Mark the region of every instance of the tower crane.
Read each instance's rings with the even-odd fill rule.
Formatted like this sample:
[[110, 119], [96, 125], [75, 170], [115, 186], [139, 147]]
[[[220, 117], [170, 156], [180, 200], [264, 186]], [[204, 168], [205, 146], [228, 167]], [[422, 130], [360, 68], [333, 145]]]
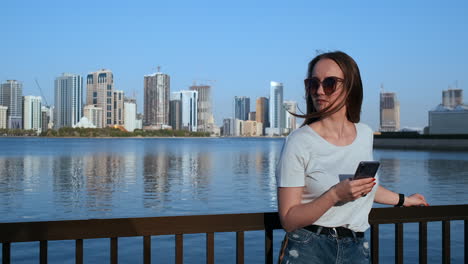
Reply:
[[36, 77], [35, 80], [35, 82], [39, 90], [41, 95], [44, 100], [45, 104], [46, 107], [49, 108], [49, 105], [46, 98], [43, 93], [38, 81]]

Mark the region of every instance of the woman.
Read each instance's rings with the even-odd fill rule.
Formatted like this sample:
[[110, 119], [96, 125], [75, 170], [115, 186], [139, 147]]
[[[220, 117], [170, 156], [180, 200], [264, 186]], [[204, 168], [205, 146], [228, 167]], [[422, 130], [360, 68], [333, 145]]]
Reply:
[[307, 75], [305, 80], [307, 112], [303, 126], [290, 134], [286, 140], [277, 169], [278, 199], [279, 215], [283, 228], [287, 231], [280, 254], [280, 263], [370, 263], [368, 242], [364, 238], [363, 232], [369, 228], [368, 218], [373, 202], [391, 205], [408, 206], [428, 205], [423, 196], [419, 194], [414, 194], [408, 197], [392, 192], [378, 185], [378, 177], [355, 180], [347, 179], [340, 181], [340, 175], [354, 174], [360, 161], [373, 161], [373, 132], [367, 125], [359, 123], [363, 93], [362, 84], [359, 69], [354, 60], [345, 53], [337, 51], [322, 54], [313, 59], [309, 64]]

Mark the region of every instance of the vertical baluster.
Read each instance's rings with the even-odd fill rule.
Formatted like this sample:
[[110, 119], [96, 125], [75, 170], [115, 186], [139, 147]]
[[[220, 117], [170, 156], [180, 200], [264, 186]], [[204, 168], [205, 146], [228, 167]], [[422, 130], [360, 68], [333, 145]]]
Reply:
[[40, 263], [42, 264], [46, 264], [47, 262], [48, 256], [47, 258], [48, 245], [46, 240], [42, 240], [41, 242], [40, 240]]
[[176, 252], [175, 256], [176, 260], [175, 262], [178, 264], [182, 264], [183, 262], [183, 234], [176, 234]]
[[447, 264], [451, 263], [450, 262], [450, 221], [442, 221], [442, 263]]
[[399, 223], [395, 224], [395, 263], [400, 264], [404, 263], [403, 262], [403, 225], [402, 223]]
[[75, 263], [78, 264], [83, 264], [83, 239], [76, 239], [75, 248]]
[[371, 255], [372, 263], [374, 264], [378, 264], [379, 262], [379, 225], [377, 224], [372, 224], [371, 227]]
[[212, 232], [210, 233], [206, 233], [206, 254], [207, 264], [213, 264], [214, 262], [214, 233]]
[[464, 254], [464, 263], [467, 264], [468, 264], [468, 219], [464, 221], [464, 249], [465, 247]]
[[11, 253], [11, 247], [10, 243], [7, 242], [2, 244], [2, 263], [5, 264], [10, 264], [11, 260], [11, 256], [10, 251]]
[[419, 222], [419, 263], [422, 264], [426, 264], [427, 262], [427, 222]]
[[266, 229], [265, 232], [265, 263], [268, 264], [273, 264], [273, 230], [271, 229]]
[[144, 236], [143, 239], [143, 251], [144, 263], [146, 264], [150, 264], [151, 262], [151, 236]]
[[236, 263], [239, 264], [243, 264], [244, 262], [244, 233], [243, 231], [240, 231], [236, 232]]
[[111, 245], [110, 243], [111, 256], [110, 263], [113, 264], [117, 264], [118, 262], [118, 238], [116, 237], [114, 237], [110, 239]]

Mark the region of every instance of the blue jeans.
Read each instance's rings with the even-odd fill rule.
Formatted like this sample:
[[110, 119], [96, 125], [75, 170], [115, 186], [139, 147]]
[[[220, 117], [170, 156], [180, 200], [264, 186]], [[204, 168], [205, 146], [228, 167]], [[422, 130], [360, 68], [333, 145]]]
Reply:
[[370, 258], [369, 242], [364, 238], [350, 237], [337, 238], [334, 234], [319, 234], [303, 229], [299, 229], [292, 232], [287, 233], [283, 241], [280, 253], [279, 262], [283, 264], [322, 263], [327, 264], [334, 263], [339, 264], [343, 263], [358, 264], [364, 263], [368, 264], [371, 263]]

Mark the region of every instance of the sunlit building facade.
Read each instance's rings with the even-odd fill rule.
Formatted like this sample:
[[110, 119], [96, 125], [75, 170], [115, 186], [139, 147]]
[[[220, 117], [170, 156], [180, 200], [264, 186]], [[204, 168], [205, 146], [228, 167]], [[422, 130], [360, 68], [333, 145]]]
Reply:
[[40, 96], [24, 96], [23, 103], [23, 129], [28, 130], [34, 130], [38, 133], [41, 133], [42, 129], [42, 100]]
[[380, 92], [380, 129], [378, 129], [382, 132], [395, 132], [400, 130], [400, 104], [395, 93], [385, 92]]
[[80, 75], [74, 74], [65, 73], [55, 79], [55, 99], [54, 128], [58, 129], [62, 127], [72, 127], [77, 124], [80, 120], [82, 116], [83, 112], [83, 79]]
[[22, 94], [23, 84], [16, 80], [7, 80], [6, 82], [1, 84], [0, 89], [0, 105], [7, 107], [7, 127], [10, 129], [23, 129], [23, 123], [22, 119], [23, 113], [22, 111], [23, 109], [22, 105], [23, 101]]

